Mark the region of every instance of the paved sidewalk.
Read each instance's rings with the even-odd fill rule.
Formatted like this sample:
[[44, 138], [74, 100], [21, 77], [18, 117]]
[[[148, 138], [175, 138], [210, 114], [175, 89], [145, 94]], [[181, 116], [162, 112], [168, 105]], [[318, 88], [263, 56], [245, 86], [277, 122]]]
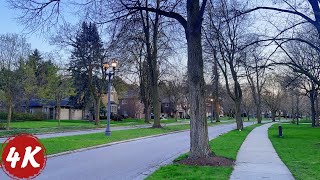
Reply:
[[[66, 136], [70, 136], [86, 134], [91, 134], [95, 133], [104, 132], [105, 130], [105, 128], [100, 128], [96, 129], [91, 129], [74, 131], [64, 132], [54, 133], [38, 134], [34, 135], [40, 139], [50, 138], [57, 137]], [[127, 126], [109, 127], [111, 128], [111, 132], [114, 131], [125, 130], [143, 128], [149, 128], [153, 125], [152, 124], [148, 124], [146, 125]], [[178, 125], [189, 124], [189, 122], [185, 123], [178, 123], [162, 124], [162, 126], [169, 126]], [[7, 138], [7, 137], [5, 138], [0, 138], [0, 143], [3, 143]]]
[[235, 166], [230, 179], [233, 180], [239, 179], [244, 180], [268, 179], [277, 180], [292, 180], [294, 179], [291, 173], [285, 165], [281, 160], [275, 151], [273, 147], [271, 142], [268, 137], [268, 129], [273, 123], [269, 123], [256, 128], [247, 136], [237, 155], [236, 165]]

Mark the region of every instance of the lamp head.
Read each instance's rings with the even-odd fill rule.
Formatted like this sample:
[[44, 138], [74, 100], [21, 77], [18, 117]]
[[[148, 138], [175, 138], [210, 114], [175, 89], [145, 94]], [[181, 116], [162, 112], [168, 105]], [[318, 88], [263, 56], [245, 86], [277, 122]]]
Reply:
[[116, 60], [112, 60], [111, 65], [111, 66], [113, 69], [114, 71], [117, 66], [117, 61]]
[[109, 65], [110, 64], [107, 63], [103, 64], [103, 67], [106, 69], [110, 68], [109, 67]]

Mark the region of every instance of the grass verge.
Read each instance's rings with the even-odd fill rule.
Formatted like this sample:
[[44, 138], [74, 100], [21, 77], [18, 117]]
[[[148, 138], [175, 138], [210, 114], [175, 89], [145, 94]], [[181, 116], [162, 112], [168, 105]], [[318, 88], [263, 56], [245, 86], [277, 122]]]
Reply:
[[[224, 167], [202, 166], [190, 166], [173, 163], [174, 164], [167, 165], [160, 168], [147, 178], [148, 180], [169, 179], [224, 179], [228, 179], [231, 174], [233, 167]], [[222, 135], [210, 141], [210, 146], [213, 152], [218, 156], [229, 158], [235, 160], [237, 153], [246, 137], [253, 129], [260, 125], [254, 125], [247, 127], [242, 131], [234, 130], [228, 133]], [[187, 158], [187, 154], [184, 154], [176, 159], [175, 161]]]
[[[61, 125], [62, 126], [58, 127], [58, 121], [56, 120], [44, 120], [42, 121], [20, 121], [12, 122], [11, 125], [11, 130], [7, 131], [8, 130], [0, 130], [0, 137], [5, 137], [20, 133], [38, 134], [43, 133], [51, 133], [64, 132], [78, 130], [94, 129], [99, 128], [103, 128], [107, 125], [105, 120], [101, 120], [101, 124], [98, 126], [94, 125], [94, 122], [87, 121], [81, 120], [61, 120]], [[111, 127], [128, 126], [144, 125], [145, 124], [143, 119], [125, 119], [122, 121], [111, 121], [110, 123]], [[163, 124], [168, 124], [175, 123], [177, 122], [173, 119], [170, 119], [166, 120], [161, 120], [162, 125]], [[189, 122], [188, 120], [180, 120], [176, 123], [184, 123]]]
[[297, 180], [312, 179], [320, 179], [320, 128], [312, 128], [311, 125], [305, 124], [298, 125], [292, 124], [282, 124], [284, 137], [280, 138], [277, 136], [278, 132], [278, 126], [274, 125], [268, 129], [269, 137], [275, 149], [279, 156], [286, 165]]
[[99, 145], [120, 141], [136, 138], [147, 136], [167, 133], [176, 131], [189, 129], [189, 125], [176, 125], [174, 126], [169, 126], [159, 129], [146, 128], [140, 129], [123, 130], [119, 131], [113, 131], [111, 136], [107, 136], [103, 133], [99, 133], [80, 135], [51, 138], [42, 139], [40, 140], [44, 145], [47, 151], [47, 155], [55, 154], [63, 152]]

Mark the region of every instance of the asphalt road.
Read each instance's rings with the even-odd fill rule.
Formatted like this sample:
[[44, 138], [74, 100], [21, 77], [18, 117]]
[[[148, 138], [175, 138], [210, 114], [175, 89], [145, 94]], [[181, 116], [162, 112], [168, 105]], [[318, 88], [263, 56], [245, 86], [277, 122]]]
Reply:
[[[81, 130], [62, 132], [54, 133], [50, 133], [36, 134], [35, 136], [40, 139], [51, 138], [65, 136], [70, 136], [86, 134], [90, 134], [102, 132], [105, 132], [105, 128], [99, 128], [97, 129], [91, 129]], [[143, 124], [145, 125], [126, 126], [110, 127], [111, 131], [127, 130], [132, 129], [144, 128], [148, 128], [152, 127], [152, 124], [146, 124], [148, 125]], [[183, 122], [181, 123], [176, 123], [162, 124], [162, 126], [170, 126], [177, 125], [190, 124], [188, 123]], [[0, 138], [0, 143], [1, 143], [5, 142], [8, 138], [9, 137], [4, 137], [6, 138]]]
[[[110, 179], [114, 180], [119, 179], [124, 179], [128, 180], [133, 179], [144, 179], [149, 174], [156, 170], [159, 166], [170, 163], [175, 158], [181, 154], [187, 152], [190, 144], [189, 131], [183, 132], [129, 142], [90, 150], [51, 158], [47, 159], [47, 165], [43, 172], [35, 179], [64, 180], [103, 180]], [[235, 128], [236, 127], [235, 123], [209, 127], [209, 137], [212, 139]], [[0, 171], [0, 179], [9, 179], [4, 173], [3, 171]], [[253, 124], [252, 122], [247, 122], [243, 124], [246, 126]]]
[[[51, 138], [65, 136], [70, 136], [86, 134], [90, 134], [102, 132], [105, 132], [105, 128], [99, 128], [97, 129], [89, 129], [81, 130], [69, 131], [65, 132], [51, 133], [35, 134], [36, 137], [40, 139]], [[112, 132], [113, 131], [126, 130], [133, 129], [144, 128], [148, 128], [152, 127], [152, 124], [144, 124], [142, 125], [126, 126], [122, 126], [110, 127]], [[172, 123], [164, 124], [163, 122], [162, 126], [169, 126], [180, 125], [189, 124], [189, 122], [178, 122], [176, 123]], [[3, 137], [5, 138], [0, 138], [0, 143], [6, 142], [5, 141], [9, 138], [7, 137]], [[223, 120], [220, 122], [227, 123], [231, 121], [229, 120], [225, 121]]]

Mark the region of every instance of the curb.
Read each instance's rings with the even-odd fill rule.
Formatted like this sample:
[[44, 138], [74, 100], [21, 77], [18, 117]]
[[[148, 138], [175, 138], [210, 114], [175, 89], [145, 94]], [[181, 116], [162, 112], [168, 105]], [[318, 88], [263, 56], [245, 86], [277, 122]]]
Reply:
[[114, 145], [129, 142], [136, 141], [144, 139], [156, 137], [172, 134], [183, 132], [189, 131], [191, 129], [186, 129], [188, 130], [183, 130], [175, 131], [167, 133], [161, 134], [153, 135], [137, 138], [125, 140], [121, 141], [113, 142], [105, 144], [93, 146], [85, 148], [77, 149], [75, 150], [67, 151], [55, 154], [49, 155], [46, 157], [51, 158], [55, 157], [69, 154], [74, 153], [90, 150]]

